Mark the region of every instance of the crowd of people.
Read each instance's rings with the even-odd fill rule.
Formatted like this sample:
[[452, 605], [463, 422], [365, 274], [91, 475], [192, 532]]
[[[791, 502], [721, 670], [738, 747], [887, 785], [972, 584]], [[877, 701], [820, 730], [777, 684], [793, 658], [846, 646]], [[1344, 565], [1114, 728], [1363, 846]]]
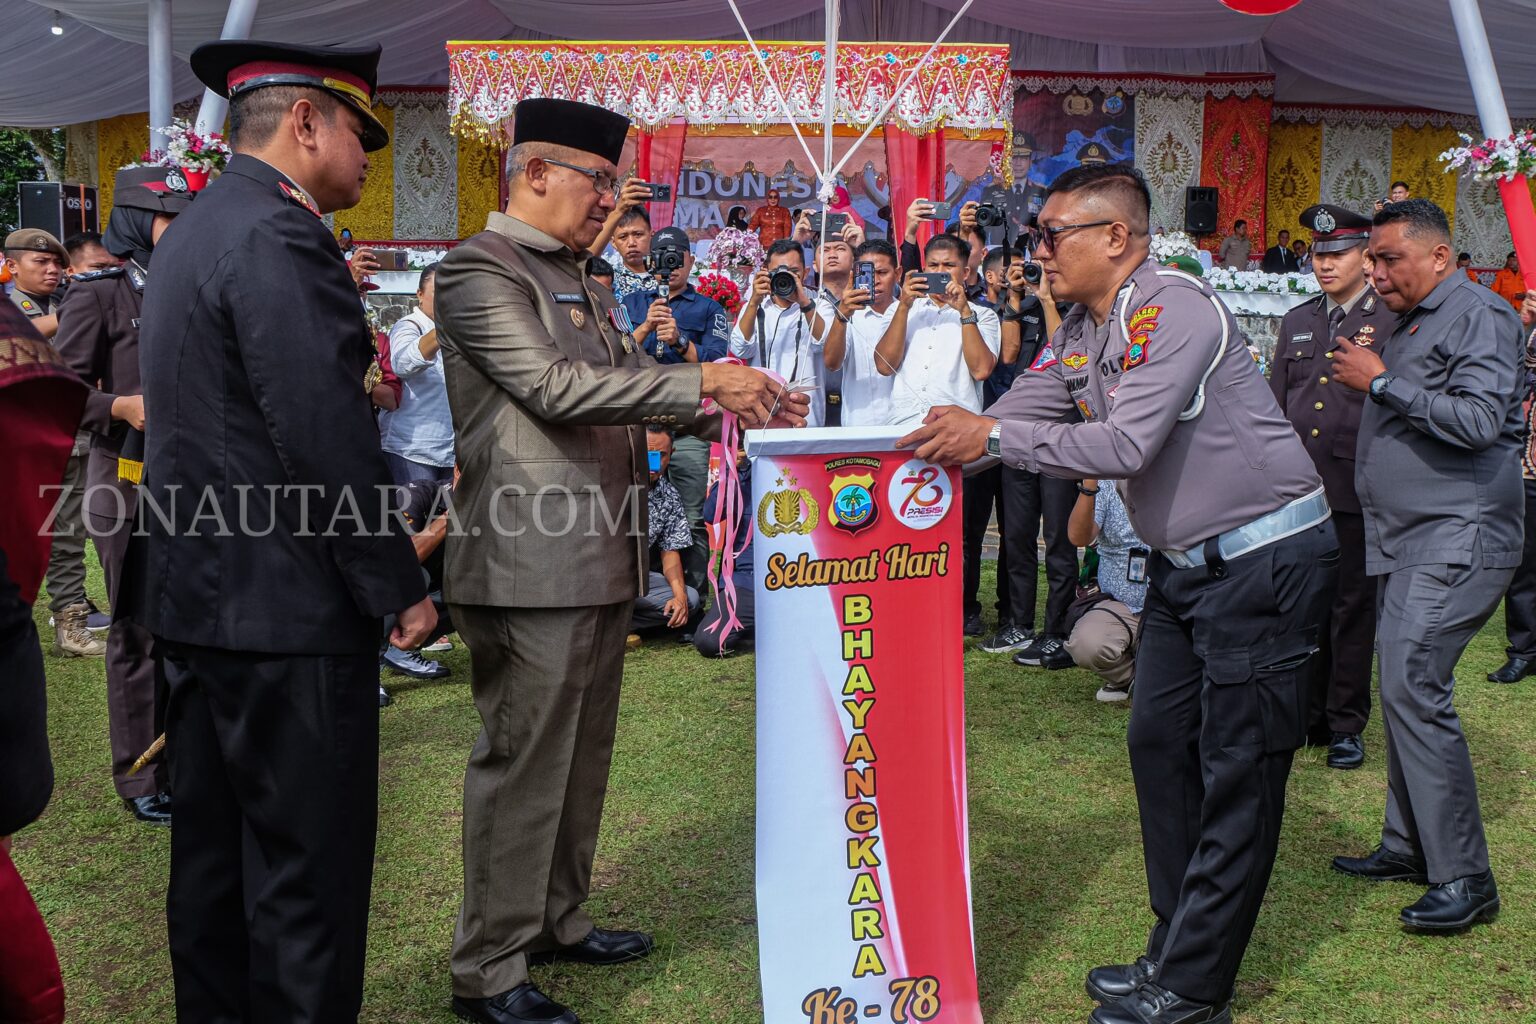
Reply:
[[[1301, 214], [1311, 244], [1281, 232], [1263, 265], [1315, 273], [1323, 293], [1285, 316], [1270, 379], [1258, 373], [1233, 316], [1199, 276], [1149, 260], [1149, 193], [1135, 169], [1090, 160], [1035, 196], [1015, 244], [982, 226], [974, 198], [943, 229], [926, 199], [910, 205], [901, 239], [871, 238], [856, 220], [825, 236], [769, 196], [741, 225], [761, 234], [767, 256], [734, 316], [690, 283], [695, 258], [686, 231], [650, 224], [647, 187], [618, 175], [628, 119], [578, 102], [530, 99], [517, 108], [504, 211], [419, 276], [415, 309], [377, 337], [361, 314], [374, 254], [331, 236], [320, 216], [355, 205], [368, 159], [389, 137], [371, 110], [379, 51], [227, 40], [192, 53], [198, 78], [230, 98], [234, 160], [201, 195], [160, 167], [119, 171], [107, 233], [63, 240], [30, 228], [5, 238], [15, 345], [34, 345], [79, 394], [50, 435], [62, 488], [43, 571], [6, 552], [5, 655], [40, 680], [27, 606], [44, 570], [60, 654], [105, 658], [115, 788], [139, 821], [175, 823], [167, 913], [178, 1015], [197, 1020], [356, 1020], [376, 825], [379, 669], [437, 679], [454, 632], [467, 647], [482, 730], [469, 759], [464, 796], [464, 897], [450, 956], [455, 1012], [486, 1024], [577, 1020], [531, 981], [529, 966], [560, 960], [609, 966], [649, 955], [648, 933], [599, 927], [584, 910], [612, 749], [626, 639], [667, 632], [714, 657], [753, 649], [752, 551], [735, 554], [731, 608], [704, 599], [725, 478], [752, 503], [750, 463], [739, 449], [709, 463], [720, 423], [701, 398], [758, 427], [896, 427], [918, 458], [964, 466], [964, 630], [983, 651], [1044, 671], [1078, 665], [1098, 676], [1098, 701], [1131, 704], [1130, 739], [1154, 925], [1142, 955], [1088, 972], [1093, 1024], [1223, 1022], [1275, 856], [1293, 752], [1316, 743], [1342, 771], [1362, 765], [1376, 654], [1389, 783], [1379, 848], [1332, 864], [1349, 875], [1425, 886], [1401, 919], [1417, 930], [1462, 930], [1498, 911], [1471, 761], [1453, 705], [1456, 660], [1508, 592], [1509, 652], [1498, 683], [1536, 674], [1536, 459], [1531, 449], [1533, 349], [1521, 338], [1536, 316], [1513, 259], [1490, 291], [1453, 258], [1446, 214], [1399, 183], [1371, 216], [1323, 204]], [[110, 621], [85, 598], [84, 539], [94, 538], [113, 611]], [[980, 593], [985, 537], [998, 525], [995, 616], [989, 633]], [[553, 489], [580, 528], [550, 532], [540, 502]], [[1245, 267], [1253, 245], [1239, 220], [1217, 261]], [[36, 817], [41, 804], [0, 817], [0, 833]], [[53, 1006], [57, 967], [35, 997]], [[267, 491], [247, 528], [251, 490]]]

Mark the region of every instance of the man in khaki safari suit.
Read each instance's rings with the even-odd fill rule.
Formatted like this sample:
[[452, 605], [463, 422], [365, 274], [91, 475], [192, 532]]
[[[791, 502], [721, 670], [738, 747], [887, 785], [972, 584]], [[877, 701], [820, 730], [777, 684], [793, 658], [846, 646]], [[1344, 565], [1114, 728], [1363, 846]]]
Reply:
[[756, 370], [724, 363], [659, 365], [636, 346], [611, 294], [592, 287], [585, 270], [587, 252], [611, 209], [628, 120], [596, 106], [539, 98], [519, 103], [507, 164], [509, 205], [489, 218], [488, 229], [450, 252], [437, 274], [437, 317], [462, 476], [453, 501], [461, 532], [447, 541], [445, 595], [472, 656], [472, 691], [484, 725], [471, 755], [465, 783], [464, 844], [465, 895], [451, 957], [455, 1012], [463, 1019], [491, 1024], [576, 1023], [575, 1015], [530, 984], [527, 965], [560, 959], [608, 965], [644, 957], [653, 945], [647, 933], [598, 929], [584, 910], [613, 746], [630, 609], [647, 581], [645, 424], [660, 424], [697, 433], [718, 431], [718, 422], [700, 412], [701, 399], [709, 397], [751, 425], [801, 426], [808, 404]]

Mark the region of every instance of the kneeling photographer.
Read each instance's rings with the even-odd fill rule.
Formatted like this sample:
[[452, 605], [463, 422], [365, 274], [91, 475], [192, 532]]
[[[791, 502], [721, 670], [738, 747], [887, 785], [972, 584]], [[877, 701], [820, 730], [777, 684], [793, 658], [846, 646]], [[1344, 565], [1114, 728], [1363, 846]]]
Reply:
[[695, 262], [686, 232], [675, 226], [655, 232], [646, 264], [656, 287], [628, 294], [620, 301], [632, 327], [635, 341], [660, 363], [709, 362], [726, 355], [730, 334], [729, 319], [723, 307], [714, 300], [697, 292], [688, 281]]
[[730, 353], [752, 365], [768, 368], [810, 395], [810, 410], [805, 420], [808, 427], [821, 427], [825, 420], [825, 398], [822, 348], [827, 326], [804, 287], [805, 269], [803, 246], [791, 239], [779, 239], [768, 248], [766, 266], [754, 275], [750, 290], [730, 335]]

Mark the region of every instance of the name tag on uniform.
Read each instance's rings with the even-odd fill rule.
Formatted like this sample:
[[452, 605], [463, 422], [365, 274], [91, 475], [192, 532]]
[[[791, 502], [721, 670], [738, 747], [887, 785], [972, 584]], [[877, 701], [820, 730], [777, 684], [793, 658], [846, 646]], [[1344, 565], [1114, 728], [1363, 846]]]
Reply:
[[587, 297], [582, 293], [552, 293], [553, 299], [558, 303], [584, 303]]
[[1313, 332], [1305, 332], [1293, 335], [1290, 340], [1291, 342], [1298, 343], [1311, 340], [1313, 336]]

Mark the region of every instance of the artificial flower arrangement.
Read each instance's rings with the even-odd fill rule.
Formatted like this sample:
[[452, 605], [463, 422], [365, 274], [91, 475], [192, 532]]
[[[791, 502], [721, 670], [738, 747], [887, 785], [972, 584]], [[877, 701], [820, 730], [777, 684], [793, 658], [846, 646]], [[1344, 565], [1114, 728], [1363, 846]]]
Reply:
[[746, 265], [750, 267], [749, 276], [761, 268], [766, 261], [766, 253], [756, 232], [731, 228], [726, 228], [719, 231], [711, 243], [706, 255], [705, 263], [709, 269], [724, 272]]
[[178, 169], [185, 178], [192, 191], [197, 191], [206, 185], [210, 174], [225, 169], [232, 154], [231, 150], [223, 135], [217, 132], [199, 133], [186, 119], [176, 118], [171, 126], [152, 130], [161, 133], [166, 140], [166, 149], [147, 151], [141, 156], [141, 166], [161, 166]]
[[1187, 233], [1180, 231], [1151, 236], [1150, 251], [1153, 258], [1157, 263], [1164, 265], [1177, 256], [1198, 256], [1199, 248]]
[[1522, 129], [1503, 139], [1486, 139], [1475, 144], [1472, 137], [1464, 133], [1457, 133], [1465, 145], [1452, 148], [1440, 154], [1439, 159], [1446, 163], [1446, 172], [1455, 170], [1470, 174], [1479, 181], [1511, 180], [1518, 176], [1536, 173], [1536, 130]]
[[1205, 271], [1204, 277], [1217, 291], [1239, 291], [1310, 295], [1319, 293], [1321, 289], [1313, 275], [1292, 273], [1282, 274], [1272, 274], [1257, 270], [1238, 270], [1217, 266]]
[[722, 273], [710, 271], [700, 275], [695, 285], [696, 289], [699, 293], [716, 301], [734, 318], [742, 304], [741, 289], [734, 280]]

